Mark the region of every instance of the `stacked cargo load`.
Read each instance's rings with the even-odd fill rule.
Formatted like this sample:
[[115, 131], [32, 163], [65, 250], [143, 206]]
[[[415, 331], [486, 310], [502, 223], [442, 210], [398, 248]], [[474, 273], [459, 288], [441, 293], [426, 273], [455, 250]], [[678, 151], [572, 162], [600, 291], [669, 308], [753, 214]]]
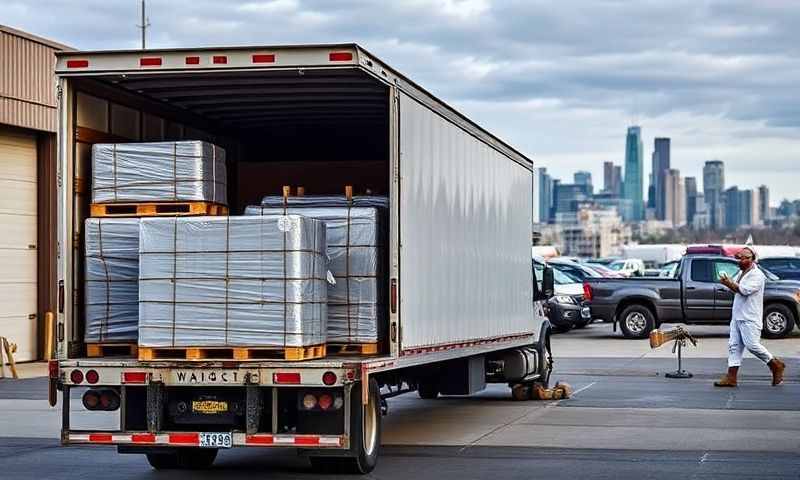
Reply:
[[85, 337], [90, 356], [99, 356], [102, 348], [120, 347], [127, 344], [136, 346], [138, 330], [139, 218], [87, 218], [85, 222], [85, 306], [86, 316]]
[[165, 142], [96, 144], [92, 148], [92, 194], [91, 217], [85, 221], [85, 297], [86, 325], [84, 334], [88, 356], [97, 357], [117, 354], [132, 355], [137, 351], [139, 308], [139, 245], [141, 216], [218, 215], [227, 214], [225, 150], [215, 145], [200, 141]]
[[385, 270], [387, 214], [388, 198], [369, 196], [348, 198], [344, 196], [315, 196], [291, 197], [269, 196], [262, 199], [262, 206], [247, 206], [245, 215], [299, 214], [324, 221], [327, 229], [327, 252], [330, 259], [330, 270], [336, 280], [336, 284], [328, 286], [328, 336], [329, 350], [367, 354], [377, 353], [387, 323], [388, 305]]
[[[212, 207], [225, 206], [227, 196], [227, 180], [225, 150], [205, 141], [172, 141], [165, 142], [94, 144], [92, 152], [92, 216], [127, 212], [134, 215], [145, 215], [159, 212], [154, 206], [166, 204], [161, 213], [215, 214], [227, 212], [212, 211]], [[187, 205], [185, 211], [175, 210], [176, 202]], [[130, 207], [129, 209], [120, 208], [120, 204]]]
[[288, 361], [325, 356], [328, 266], [325, 225], [321, 221], [296, 215], [271, 215], [264, 216], [143, 218], [140, 232], [139, 319], [139, 359], [146, 360], [165, 358], [205, 359], [216, 358], [240, 360], [277, 357]]

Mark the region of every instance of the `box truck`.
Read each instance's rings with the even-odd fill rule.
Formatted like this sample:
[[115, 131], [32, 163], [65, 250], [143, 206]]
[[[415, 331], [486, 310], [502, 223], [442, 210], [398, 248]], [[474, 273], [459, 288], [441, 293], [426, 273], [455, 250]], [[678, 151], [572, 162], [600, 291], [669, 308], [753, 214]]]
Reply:
[[[119, 452], [145, 454], [153, 468], [194, 468], [211, 466], [219, 448], [296, 448], [315, 468], [367, 472], [374, 468], [380, 448], [381, 417], [387, 410], [385, 398], [415, 390], [426, 400], [442, 395], [468, 395], [483, 389], [488, 382], [507, 384], [516, 399], [525, 399], [534, 382], [547, 382], [551, 368], [550, 329], [541, 301], [552, 291], [552, 278], [536, 279], [531, 265], [532, 161], [356, 44], [294, 46], [63, 52], [56, 58], [59, 111], [58, 176], [59, 220], [58, 247], [58, 310], [55, 323], [55, 359], [50, 365], [51, 405], [61, 396], [63, 444], [116, 445]], [[388, 294], [383, 337], [377, 354], [330, 353], [322, 358], [294, 361], [284, 358], [227, 359], [141, 358], [133, 349], [115, 353], [113, 348], [88, 355], [84, 335], [84, 222], [90, 212], [91, 146], [97, 143], [202, 140], [224, 147], [227, 160], [227, 202], [232, 216], [290, 184], [310, 194], [340, 194], [348, 184], [357, 192], [388, 197], [388, 254], [381, 269]], [[113, 416], [113, 429], [73, 426], [70, 413], [88, 406]]]

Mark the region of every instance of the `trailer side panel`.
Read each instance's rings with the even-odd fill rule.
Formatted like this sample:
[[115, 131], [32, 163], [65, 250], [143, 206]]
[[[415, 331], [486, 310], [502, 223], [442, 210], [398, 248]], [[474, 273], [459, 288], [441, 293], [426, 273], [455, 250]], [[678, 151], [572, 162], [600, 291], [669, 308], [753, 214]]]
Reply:
[[402, 280], [400, 287], [401, 346], [404, 355], [426, 347], [438, 348], [460, 343], [527, 334], [540, 331], [532, 315], [533, 292], [531, 278], [532, 172], [404, 93], [400, 94], [400, 269]]

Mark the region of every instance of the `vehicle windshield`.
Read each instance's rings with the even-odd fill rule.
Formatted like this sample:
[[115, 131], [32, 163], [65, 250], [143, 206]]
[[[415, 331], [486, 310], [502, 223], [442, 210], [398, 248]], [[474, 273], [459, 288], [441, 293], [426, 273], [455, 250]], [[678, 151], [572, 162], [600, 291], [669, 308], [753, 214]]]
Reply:
[[[554, 284], [559, 285], [564, 285], [569, 284], [580, 283], [580, 282], [562, 272], [556, 268], [552, 268], [553, 272]], [[544, 265], [538, 262], [533, 263], [538, 285], [541, 289], [541, 280], [543, 277]]]
[[622, 261], [617, 261], [612, 263], [607, 267], [613, 270], [618, 271], [622, 270], [626, 262]]
[[758, 265], [760, 269], [764, 274], [768, 280], [772, 281], [776, 281], [781, 279], [779, 277], [770, 271], [766, 268], [760, 265]]

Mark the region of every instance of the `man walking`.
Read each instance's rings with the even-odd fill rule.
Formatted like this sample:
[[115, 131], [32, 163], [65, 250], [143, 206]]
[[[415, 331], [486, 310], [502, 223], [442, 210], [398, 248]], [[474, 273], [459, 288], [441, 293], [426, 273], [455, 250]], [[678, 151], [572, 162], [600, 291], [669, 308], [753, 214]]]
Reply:
[[721, 379], [713, 384], [718, 387], [736, 387], [738, 371], [740, 366], [745, 348], [758, 358], [768, 365], [772, 373], [772, 386], [782, 384], [785, 367], [785, 363], [774, 357], [760, 342], [761, 331], [763, 327], [763, 299], [765, 283], [765, 276], [756, 265], [756, 254], [750, 247], [746, 247], [736, 255], [740, 271], [736, 275], [735, 280], [723, 275], [720, 282], [735, 293], [730, 328], [728, 363], [728, 373]]

